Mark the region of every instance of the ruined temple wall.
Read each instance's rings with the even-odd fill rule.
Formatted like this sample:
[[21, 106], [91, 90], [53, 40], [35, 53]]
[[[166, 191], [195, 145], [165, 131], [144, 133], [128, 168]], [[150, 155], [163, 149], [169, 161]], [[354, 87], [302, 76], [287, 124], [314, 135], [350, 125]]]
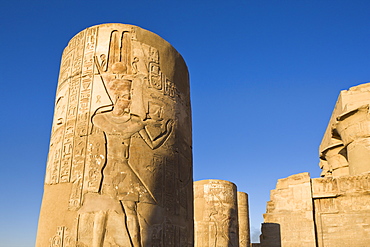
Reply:
[[316, 178], [312, 179], [312, 194], [314, 203], [316, 231], [317, 235], [318, 247], [331, 246], [369, 246], [370, 242], [370, 174], [366, 174], [355, 176], [344, 176], [337, 178]]
[[[279, 180], [275, 190], [271, 190], [271, 199], [267, 205], [267, 212], [264, 216], [265, 222], [262, 227], [262, 233], [261, 240], [262, 246], [307, 246], [316, 246], [320, 247], [333, 246], [370, 246], [370, 195], [369, 191], [370, 185], [369, 181], [370, 165], [370, 83], [366, 83], [341, 91], [337, 101], [319, 149], [320, 157], [321, 178], [310, 179], [307, 173], [298, 174]], [[300, 242], [300, 238], [305, 240], [304, 244]]]
[[308, 173], [301, 173], [279, 180], [276, 189], [271, 191], [271, 199], [267, 205], [267, 212], [264, 216], [264, 224], [262, 225], [261, 246], [268, 247], [272, 247], [281, 246], [285, 247], [296, 246], [316, 246], [320, 247], [333, 246], [351, 246], [355, 247], [360, 246], [368, 246], [370, 242], [370, 174], [365, 174], [354, 176], [342, 176], [338, 178], [318, 178], [310, 179]]
[[301, 246], [304, 247], [315, 247], [315, 239], [313, 215], [313, 207], [311, 193], [311, 181], [308, 173], [299, 173], [283, 179], [279, 179], [277, 183], [276, 189], [272, 190], [270, 196], [270, 200], [267, 204], [267, 210], [265, 215], [264, 213], [264, 223], [262, 229], [261, 242], [261, 246], [266, 247], [271, 247], [280, 246], [278, 242], [282, 242], [282, 246], [291, 247]]

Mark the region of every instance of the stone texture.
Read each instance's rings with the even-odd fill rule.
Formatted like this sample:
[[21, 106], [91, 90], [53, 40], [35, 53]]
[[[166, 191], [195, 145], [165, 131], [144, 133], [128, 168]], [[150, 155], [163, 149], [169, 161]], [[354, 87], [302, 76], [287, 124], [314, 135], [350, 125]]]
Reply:
[[[263, 233], [260, 237], [260, 246], [265, 247], [280, 247], [282, 243], [281, 242], [281, 237], [280, 224], [276, 223], [262, 223], [261, 230], [262, 234]], [[254, 245], [255, 244], [251, 245], [254, 246]]]
[[195, 247], [239, 246], [238, 231], [238, 218], [237, 193], [235, 184], [228, 181], [211, 179], [209, 180], [196, 181], [194, 184], [194, 215]]
[[369, 105], [367, 104], [353, 110], [348, 111], [342, 114], [337, 117], [337, 122], [335, 125], [335, 127], [341, 137], [345, 147], [347, 148], [347, 158], [349, 165], [349, 171], [350, 175], [355, 175], [360, 174], [364, 172], [370, 171], [370, 124]]
[[312, 179], [312, 185], [315, 213], [315, 219], [318, 247], [335, 246], [369, 246], [370, 242], [370, 174], [353, 176], [344, 176], [337, 178], [316, 178]]
[[346, 175], [355, 175], [370, 171], [370, 119], [369, 115], [370, 93], [370, 82], [353, 87], [348, 90], [343, 90], [340, 94], [320, 146], [320, 159], [325, 162], [319, 164], [323, 171], [322, 176], [331, 176], [336, 177]]
[[325, 155], [325, 160], [321, 160], [320, 163], [320, 167], [322, 170], [321, 177], [336, 177], [346, 175], [350, 174], [349, 173], [349, 167], [347, 159], [347, 150], [342, 143], [339, 145], [334, 145], [328, 148], [324, 151], [323, 152], [324, 157]]
[[[307, 192], [301, 193], [303, 188], [297, 188], [297, 179], [293, 184], [291, 179], [303, 174], [294, 175], [284, 179], [285, 190], [281, 190], [282, 188], [279, 180], [277, 188], [271, 192], [271, 200], [268, 204], [268, 211], [265, 215], [265, 221], [262, 225], [261, 246], [266, 247], [285, 246], [315, 246], [320, 247], [335, 246], [368, 246], [370, 242], [370, 173], [354, 176], [329, 177], [309, 179], [306, 174], [305, 176]], [[308, 239], [306, 234], [309, 233], [311, 241], [310, 243], [303, 241]], [[306, 193], [312, 190], [312, 194]], [[297, 197], [302, 199], [297, 201]], [[308, 205], [313, 203], [312, 207]], [[299, 239], [303, 239], [301, 243]]]
[[248, 194], [243, 192], [237, 192], [238, 212], [238, 216], [239, 236], [239, 246], [242, 247], [250, 247], [250, 232], [249, 215], [249, 211]]
[[[309, 173], [299, 173], [283, 179], [279, 179], [277, 183], [276, 189], [271, 191], [270, 200], [267, 204], [266, 214], [264, 214], [264, 223], [262, 228], [261, 243], [262, 246], [276, 246], [293, 247], [299, 246], [304, 247], [316, 247], [315, 240], [313, 206], [311, 192], [311, 183]], [[277, 240], [281, 240], [280, 244]]]
[[117, 246], [193, 246], [193, 210], [191, 117], [188, 75], [187, 68], [182, 58], [171, 45], [153, 33], [132, 25], [116, 24], [104, 24], [85, 29], [73, 37], [63, 52], [56, 98], [55, 108], [45, 180], [44, 195], [40, 215], [36, 246], [41, 247], [49, 246], [53, 247], [82, 246], [96, 247]]

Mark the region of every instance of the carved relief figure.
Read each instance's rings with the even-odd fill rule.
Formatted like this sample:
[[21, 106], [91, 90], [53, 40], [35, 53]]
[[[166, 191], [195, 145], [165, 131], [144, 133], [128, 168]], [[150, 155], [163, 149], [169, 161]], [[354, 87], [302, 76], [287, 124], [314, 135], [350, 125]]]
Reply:
[[230, 213], [234, 210], [225, 206], [222, 199], [221, 200], [220, 195], [224, 194], [222, 198], [227, 198], [226, 192], [222, 192], [218, 190], [212, 190], [211, 188], [210, 193], [214, 200], [212, 203], [209, 217], [210, 221], [214, 224], [215, 228], [215, 235], [213, 236], [214, 240], [214, 245], [210, 245], [215, 247], [222, 246], [236, 246], [234, 238], [230, 238], [231, 235], [236, 233], [232, 231], [238, 228], [237, 223], [237, 219]]
[[232, 183], [227, 181], [210, 179], [210, 180], [195, 181], [194, 186], [194, 204], [195, 208], [194, 212], [195, 230], [195, 237], [196, 241], [194, 246], [199, 247], [216, 247], [227, 246], [232, 247], [238, 246], [238, 214], [237, 209], [236, 186]]
[[[173, 120], [167, 120], [163, 131], [161, 128], [155, 138], [149, 133], [146, 127], [150, 121], [146, 120], [147, 115], [143, 109], [142, 102], [142, 93], [139, 89], [143, 87], [145, 78], [145, 74], [138, 72], [137, 68], [134, 69], [134, 75], [128, 72], [132, 70], [127, 68], [131, 64], [129, 61], [129, 54], [121, 54], [122, 47], [126, 46], [125, 50], [129, 52], [129, 41], [122, 37], [122, 43], [119, 47], [117, 40], [117, 33], [113, 32], [108, 59], [104, 55], [100, 55], [101, 63], [96, 63], [109, 97], [113, 105], [100, 107], [92, 117], [93, 128], [97, 129], [104, 133], [106, 145], [106, 162], [103, 166], [100, 187], [98, 193], [120, 202], [124, 216], [124, 222], [131, 247], [138, 247], [142, 246], [140, 232], [141, 231], [139, 217], [137, 209], [137, 204], [141, 201], [157, 203], [157, 200], [137, 171], [137, 164], [131, 164], [130, 159], [130, 152], [131, 140], [134, 135], [140, 137], [151, 149], [155, 149], [161, 146], [168, 138], [172, 131], [174, 122]], [[98, 247], [103, 246], [106, 229], [104, 227], [111, 213], [107, 209], [95, 212], [94, 221], [95, 228], [92, 233], [92, 243], [93, 247]], [[136, 102], [136, 109], [132, 111], [134, 99]], [[136, 84], [136, 90], [133, 89], [133, 84]]]
[[209, 217], [215, 228], [214, 236], [211, 237], [214, 239], [213, 245], [210, 245], [215, 247], [220, 246], [227, 246], [229, 242], [229, 238], [227, 235], [229, 229], [228, 228], [228, 216], [223, 212], [224, 208], [221, 202], [219, 202], [219, 206], [216, 202], [212, 208]]
[[[129, 153], [131, 138], [137, 132], [151, 149], [155, 149], [162, 145], [171, 133], [173, 125], [173, 120], [167, 121], [166, 128], [162, 134], [153, 141], [145, 128], [145, 121], [142, 121], [139, 116], [134, 115], [130, 113], [131, 93], [131, 81], [126, 79], [115, 79], [109, 83], [107, 89], [114, 102], [113, 110], [105, 112], [98, 112], [92, 119], [94, 126], [102, 130], [105, 134], [107, 145], [107, 161], [103, 171], [103, 179], [101, 187], [101, 193], [119, 200], [126, 216], [126, 225], [133, 246], [141, 246], [140, 241], [140, 227], [136, 210], [137, 204], [140, 200], [140, 197], [152, 197], [152, 194], [146, 186], [138, 174], [129, 162]], [[98, 220], [105, 221], [104, 216]], [[103, 234], [103, 232], [98, 232], [95, 234]]]

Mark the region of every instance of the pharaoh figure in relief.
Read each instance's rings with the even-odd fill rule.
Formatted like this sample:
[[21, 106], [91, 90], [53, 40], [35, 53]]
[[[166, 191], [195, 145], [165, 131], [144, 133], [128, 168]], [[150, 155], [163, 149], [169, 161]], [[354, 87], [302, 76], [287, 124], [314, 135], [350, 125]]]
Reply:
[[[121, 24], [104, 24], [86, 29], [73, 38], [63, 54], [47, 168], [44, 198], [40, 215], [37, 246], [44, 246], [44, 235], [51, 231], [43, 229], [46, 219], [45, 214], [50, 214], [52, 200], [59, 202], [58, 208], [63, 217], [53, 216], [50, 220], [54, 229], [54, 234], [49, 235], [49, 246], [89, 246], [95, 247], [116, 246], [192, 246], [192, 199], [191, 136], [191, 124], [188, 79], [186, 66], [181, 57], [169, 44], [154, 34], [134, 26]], [[68, 234], [68, 241], [55, 245], [55, 239], [60, 239], [61, 230], [55, 235], [56, 229], [61, 229]]]

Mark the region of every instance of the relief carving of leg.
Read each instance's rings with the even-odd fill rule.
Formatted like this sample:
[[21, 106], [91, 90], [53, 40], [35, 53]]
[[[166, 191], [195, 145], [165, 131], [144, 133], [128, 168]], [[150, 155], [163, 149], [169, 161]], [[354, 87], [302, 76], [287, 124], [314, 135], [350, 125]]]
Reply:
[[127, 229], [128, 235], [129, 235], [132, 247], [141, 247], [140, 232], [140, 226], [136, 208], [136, 202], [130, 201], [121, 201], [124, 212], [126, 216], [125, 217], [125, 222]]
[[100, 211], [96, 213], [94, 219], [93, 234], [92, 247], [102, 247], [103, 245], [104, 237], [105, 233], [106, 217], [106, 212]]

